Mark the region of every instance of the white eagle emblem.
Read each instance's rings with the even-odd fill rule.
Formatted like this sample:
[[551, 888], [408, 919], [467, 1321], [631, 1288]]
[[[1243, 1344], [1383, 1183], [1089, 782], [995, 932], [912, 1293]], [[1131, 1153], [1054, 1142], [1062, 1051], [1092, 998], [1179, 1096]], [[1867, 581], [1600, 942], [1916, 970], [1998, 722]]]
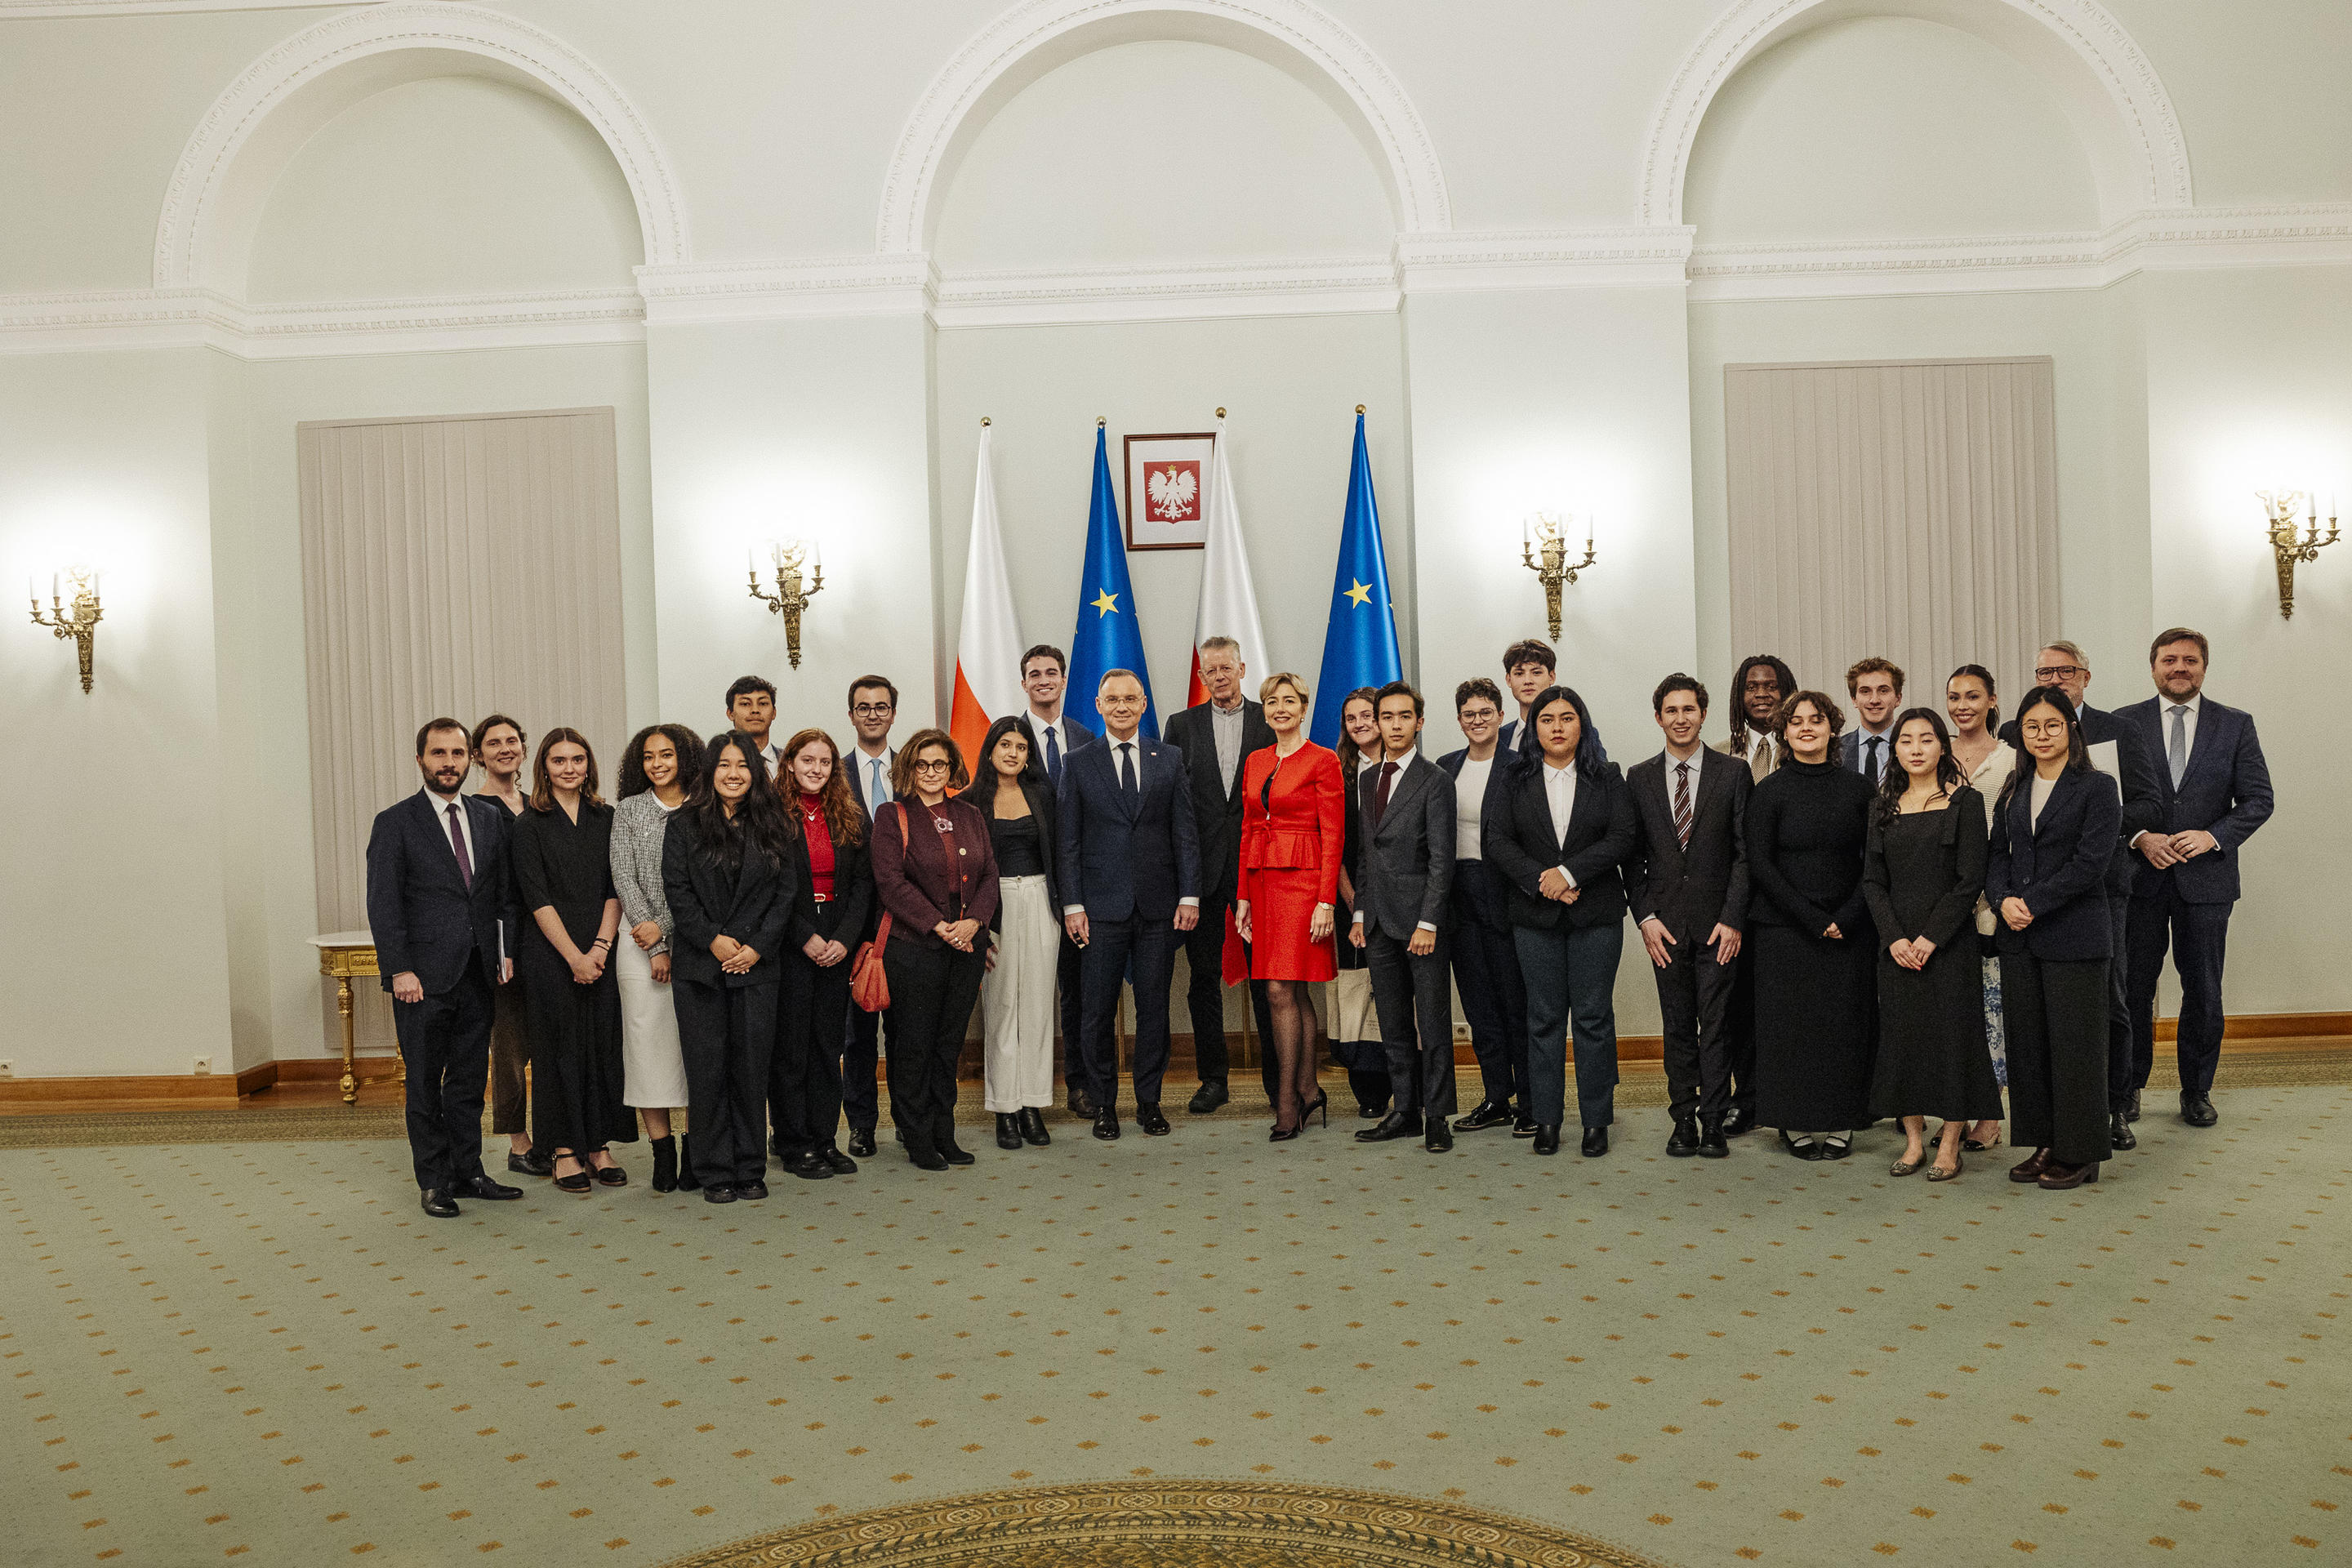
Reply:
[[1171, 522], [1184, 520], [1192, 515], [1198, 488], [1194, 475], [1189, 469], [1180, 469], [1172, 465], [1164, 470], [1150, 475], [1147, 485], [1153, 516]]

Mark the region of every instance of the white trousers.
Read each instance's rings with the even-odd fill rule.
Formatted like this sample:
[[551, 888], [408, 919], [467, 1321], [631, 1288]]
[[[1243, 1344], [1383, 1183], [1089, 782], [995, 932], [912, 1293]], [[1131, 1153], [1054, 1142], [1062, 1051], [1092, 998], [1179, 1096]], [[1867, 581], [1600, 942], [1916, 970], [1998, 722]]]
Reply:
[[1000, 879], [1001, 914], [995, 963], [983, 984], [984, 1052], [984, 1108], [1003, 1114], [1052, 1105], [1056, 976], [1062, 927], [1052, 908], [1045, 878], [1034, 875]]

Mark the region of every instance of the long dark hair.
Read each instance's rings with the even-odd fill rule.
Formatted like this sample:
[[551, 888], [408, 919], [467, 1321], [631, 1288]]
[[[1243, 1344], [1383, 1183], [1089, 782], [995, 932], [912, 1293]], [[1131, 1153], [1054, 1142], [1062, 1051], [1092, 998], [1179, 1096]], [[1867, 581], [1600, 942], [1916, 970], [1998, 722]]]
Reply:
[[[709, 861], [730, 869], [740, 867], [747, 845], [765, 855], [772, 865], [783, 865], [788, 850], [788, 827], [781, 801], [770, 781], [761, 749], [747, 732], [730, 730], [713, 736], [703, 748], [700, 773], [692, 795], [679, 809]], [[715, 773], [726, 748], [737, 748], [751, 773], [750, 786], [730, 818], [715, 790]]]
[[543, 813], [556, 809], [553, 786], [547, 769], [547, 756], [555, 745], [565, 742], [577, 743], [587, 754], [587, 768], [579, 794], [583, 803], [592, 808], [604, 805], [598, 792], [598, 771], [594, 752], [584, 736], [571, 727], [556, 726], [546, 732], [541, 742], [533, 762], [533, 783], [528, 804], [534, 809]]
[[1025, 716], [1016, 715], [999, 719], [992, 724], [978, 750], [975, 778], [959, 796], [975, 805], [984, 816], [992, 816], [1002, 776], [992, 759], [998, 744], [1007, 734], [1018, 732], [1029, 744], [1028, 758], [1017, 777], [1023, 785], [1044, 785], [1045, 778], [1034, 732]]
[[1743, 758], [1747, 755], [1748, 725], [1745, 702], [1745, 690], [1748, 675], [1756, 668], [1769, 668], [1774, 672], [1782, 701], [1796, 692], [1797, 682], [1790, 666], [1775, 654], [1759, 654], [1746, 658], [1738, 668], [1731, 687], [1733, 704], [1729, 738], [1730, 754]]
[[2025, 715], [2038, 706], [2049, 704], [2065, 718], [2068, 735], [2068, 756], [2063, 767], [2065, 771], [2082, 770], [2091, 766], [2077, 710], [2062, 688], [2053, 685], [2039, 685], [2028, 691], [2017, 709], [2018, 735], [2013, 744], [2015, 762], [2000, 795], [2000, 806], [2005, 810], [2011, 798], [2036, 773], [2036, 760], [2025, 746], [2022, 725]]
[[795, 757], [809, 746], [822, 742], [832, 754], [832, 768], [818, 795], [829, 835], [835, 845], [856, 845], [863, 840], [866, 829], [865, 815], [854, 795], [839, 747], [825, 730], [811, 727], [795, 732], [779, 752], [783, 764], [775, 777], [774, 787], [786, 805], [785, 815], [788, 831], [795, 837], [802, 837], [802, 816], [795, 800], [799, 786], [790, 771]]
[[1983, 726], [1988, 733], [1997, 735], [2000, 723], [1997, 685], [1991, 673], [1980, 665], [1969, 662], [1956, 668], [1947, 679], [1946, 685], [1948, 689], [1951, 681], [1965, 676], [1974, 678], [1982, 683], [1988, 695], [1989, 704]]
[[[1916, 719], [1929, 723], [1941, 748], [1935, 773], [1937, 792], [1948, 804], [1966, 780], [1953, 754], [1949, 729], [1941, 716], [1927, 707], [1916, 707], [1903, 710], [1896, 718], [1890, 734], [1898, 741], [1904, 726]], [[1908, 784], [1908, 773], [1897, 762], [1883, 769], [1874, 809], [1881, 825], [1892, 822], [1900, 811], [1899, 802]]]
[[[1526, 722], [1531, 730], [1545, 709], [1556, 701], [1566, 700], [1578, 717], [1580, 731], [1578, 747], [1572, 758], [1580, 780], [1600, 778], [1604, 764], [1596, 760], [1601, 748], [1593, 743], [1597, 739], [1586, 701], [1573, 689], [1556, 684], [1544, 689], [1529, 705]], [[1538, 742], [1538, 755], [1542, 754]]]
[[1341, 773], [1351, 796], [1354, 792], [1353, 781], [1360, 765], [1362, 753], [1347, 729], [1345, 721], [1346, 710], [1349, 704], [1360, 700], [1371, 704], [1377, 713], [1377, 688], [1364, 685], [1347, 693], [1340, 702], [1341, 719], [1339, 742], [1336, 751], [1341, 768]]
[[677, 785], [685, 795], [691, 795], [701, 773], [704, 742], [693, 730], [682, 724], [669, 723], [648, 726], [634, 735], [619, 764], [616, 800], [625, 800], [652, 788], [644, 766], [644, 751], [650, 738], [658, 732], [670, 740], [677, 758]]

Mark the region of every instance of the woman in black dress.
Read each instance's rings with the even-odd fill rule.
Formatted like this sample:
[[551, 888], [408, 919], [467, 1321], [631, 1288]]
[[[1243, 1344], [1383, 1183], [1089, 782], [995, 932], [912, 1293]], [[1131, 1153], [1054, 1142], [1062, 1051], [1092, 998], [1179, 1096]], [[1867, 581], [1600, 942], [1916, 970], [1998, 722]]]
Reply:
[[1873, 1115], [1899, 1118], [1907, 1142], [1889, 1174], [1907, 1176], [1925, 1163], [1925, 1115], [1944, 1118], [1939, 1147], [1927, 1179], [1948, 1181], [1961, 1171], [1960, 1138], [1969, 1122], [2000, 1115], [2000, 1094], [1984, 1042], [1980, 960], [1971, 917], [1984, 882], [1988, 850], [1984, 812], [1977, 792], [1965, 783], [1941, 717], [1923, 707], [1901, 714], [1893, 738], [1895, 766], [1886, 769], [1870, 820], [1864, 886], [1876, 931], [1880, 1040], [1870, 1100]]
[[1801, 1160], [1843, 1159], [1850, 1151], [1853, 1131], [1867, 1124], [1874, 1039], [1874, 942], [1862, 876], [1873, 789], [1864, 775], [1831, 761], [1832, 743], [1844, 721], [1843, 711], [1826, 693], [1800, 690], [1782, 703], [1775, 725], [1786, 762], [1754, 789], [1746, 820], [1755, 963], [1757, 1121], [1779, 1129], [1781, 1145]]
[[777, 781], [795, 850], [793, 910], [782, 956], [785, 978], [775, 1059], [771, 1069], [770, 1105], [778, 1152], [787, 1172], [808, 1180], [856, 1173], [858, 1165], [835, 1144], [844, 1100], [838, 1058], [851, 1004], [851, 970], [855, 950], [868, 927], [873, 903], [868, 843], [871, 833], [831, 737], [821, 729], [807, 729], [793, 734], [784, 747]]
[[636, 1117], [625, 1103], [621, 1004], [609, 958], [621, 920], [621, 905], [611, 877], [609, 857], [613, 809], [598, 796], [596, 763], [584, 738], [571, 728], [555, 728], [544, 735], [537, 754], [530, 807], [515, 822], [515, 867], [521, 904], [531, 917], [523, 929], [517, 969], [525, 987], [533, 1071], [534, 1148], [552, 1153], [557, 1187], [583, 1195], [595, 1184], [623, 1186], [628, 1179], [608, 1151], [610, 1142], [636, 1142]]

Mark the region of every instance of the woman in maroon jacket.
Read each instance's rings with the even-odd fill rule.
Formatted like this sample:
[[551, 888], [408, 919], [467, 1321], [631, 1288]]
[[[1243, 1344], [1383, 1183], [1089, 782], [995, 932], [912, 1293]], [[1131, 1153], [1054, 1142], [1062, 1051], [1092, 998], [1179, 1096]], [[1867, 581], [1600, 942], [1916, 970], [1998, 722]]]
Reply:
[[957, 1145], [953, 1126], [958, 1057], [982, 985], [990, 926], [1000, 895], [988, 822], [977, 807], [949, 796], [970, 782], [959, 749], [946, 731], [929, 728], [917, 734], [897, 752], [892, 786], [898, 798], [877, 812], [872, 859], [875, 885], [893, 927], [882, 957], [892, 1002], [887, 1016], [887, 1078], [892, 1116], [910, 1162], [927, 1172], [973, 1163], [974, 1156]]

